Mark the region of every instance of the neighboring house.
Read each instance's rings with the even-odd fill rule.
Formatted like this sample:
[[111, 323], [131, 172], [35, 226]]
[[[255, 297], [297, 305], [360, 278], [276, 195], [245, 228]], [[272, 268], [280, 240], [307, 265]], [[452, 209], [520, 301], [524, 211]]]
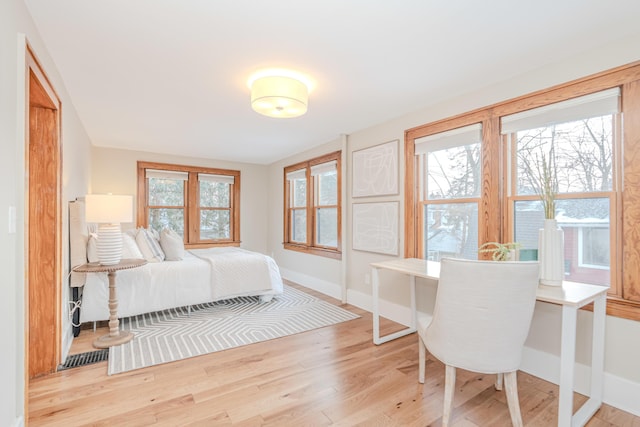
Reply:
[[[595, 201], [575, 208], [569, 212], [565, 211], [559, 212], [556, 217], [558, 224], [564, 231], [565, 275], [565, 280], [596, 284], [609, 284], [609, 262], [608, 249], [609, 229], [608, 211], [601, 209], [601, 203]], [[538, 203], [532, 203], [529, 209], [525, 208], [518, 211], [518, 217], [520, 221], [516, 226], [516, 240], [523, 249], [538, 249], [538, 232], [542, 225], [543, 216]], [[594, 218], [595, 214], [602, 218]]]

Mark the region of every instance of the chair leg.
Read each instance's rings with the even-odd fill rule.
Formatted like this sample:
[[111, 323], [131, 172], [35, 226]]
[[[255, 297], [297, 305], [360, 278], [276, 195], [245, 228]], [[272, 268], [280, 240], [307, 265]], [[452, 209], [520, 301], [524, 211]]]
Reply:
[[450, 421], [453, 405], [453, 398], [455, 390], [456, 368], [446, 364], [445, 378], [444, 407], [442, 421], [442, 426], [447, 427]]
[[516, 371], [504, 373], [504, 382], [505, 384], [507, 401], [513, 426], [516, 427], [522, 427], [523, 425], [519, 403], [518, 393], [517, 386], [517, 375]]
[[503, 382], [503, 373], [499, 373], [496, 375], [495, 388], [496, 390], [500, 391], [502, 390]]
[[418, 342], [419, 348], [419, 383], [424, 384], [425, 380], [425, 375], [426, 353], [426, 348], [423, 341], [421, 337], [419, 335], [419, 344]]

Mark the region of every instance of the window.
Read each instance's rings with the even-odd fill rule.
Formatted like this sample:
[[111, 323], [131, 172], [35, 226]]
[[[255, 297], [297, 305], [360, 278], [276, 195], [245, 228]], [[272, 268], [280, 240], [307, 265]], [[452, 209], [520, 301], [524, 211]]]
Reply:
[[341, 245], [340, 241], [341, 233], [341, 202], [340, 151], [329, 154], [284, 168], [285, 212], [284, 248], [334, 258], [340, 258]]
[[[611, 219], [616, 217], [616, 194], [614, 186], [615, 166], [613, 153], [615, 146], [621, 143], [615, 139], [621, 132], [614, 130], [619, 121], [619, 88], [614, 88], [565, 101], [502, 117], [500, 126], [507, 145], [509, 163], [508, 174], [512, 179], [507, 196], [508, 214], [513, 218], [514, 230], [505, 230], [525, 249], [537, 249], [537, 230], [542, 227], [544, 216], [538, 194], [542, 184], [543, 165], [548, 165], [552, 171], [556, 196], [555, 213], [558, 224], [564, 230], [565, 250], [565, 280], [608, 286], [612, 283], [609, 262], [609, 254], [615, 254], [617, 248], [609, 244], [615, 237], [615, 227], [611, 227]], [[583, 262], [584, 255], [599, 262]]]
[[213, 174], [198, 173], [198, 202], [200, 214], [199, 219], [200, 240], [227, 240], [231, 239], [232, 213], [231, 205], [232, 195], [231, 190], [235, 180], [234, 176]]
[[186, 205], [187, 201], [186, 196], [186, 184], [189, 174], [185, 172], [162, 170], [146, 169], [143, 174], [147, 184], [146, 189], [147, 201], [145, 204], [147, 208], [147, 220], [145, 226], [149, 226], [158, 231], [164, 228], [169, 228], [175, 231], [179, 234], [184, 237]]
[[[443, 229], [456, 236], [443, 254], [468, 257], [459, 245], [466, 233], [470, 242], [474, 238], [459, 225], [477, 226], [478, 243], [517, 241], [524, 248], [537, 248], [538, 232], [544, 217], [542, 204], [538, 195], [541, 164], [552, 164], [556, 188], [555, 216], [565, 232], [565, 279], [609, 287], [607, 314], [640, 320], [640, 239], [635, 231], [640, 213], [640, 156], [640, 121], [633, 119], [640, 116], [640, 64], [631, 64], [454, 117], [406, 130], [405, 135], [405, 206], [405, 256], [439, 259], [441, 248], [434, 248], [429, 239], [432, 229]], [[429, 165], [443, 160], [453, 162], [453, 146], [447, 145], [444, 157], [429, 159], [440, 150], [434, 136], [450, 135], [473, 123], [481, 123], [482, 135], [478, 151], [469, 151], [443, 173]], [[472, 193], [474, 182], [464, 177], [470, 176], [476, 153], [482, 168], [477, 170], [479, 191]], [[460, 220], [465, 203], [468, 221]], [[431, 139], [432, 146], [427, 149], [421, 146]], [[472, 209], [477, 209], [475, 222], [471, 215]]]
[[138, 162], [138, 225], [152, 228], [159, 231], [165, 228], [171, 228], [183, 237], [186, 247], [203, 247], [217, 245], [239, 245], [240, 241], [239, 209], [240, 185], [240, 171], [143, 162]]
[[480, 199], [480, 182], [481, 171], [480, 156], [481, 126], [476, 124], [423, 137], [415, 140], [415, 151], [419, 167], [419, 209], [423, 212], [420, 216], [422, 226], [420, 232], [422, 238], [419, 256], [431, 260], [438, 261], [444, 256], [472, 259], [477, 259], [478, 237], [478, 206]]

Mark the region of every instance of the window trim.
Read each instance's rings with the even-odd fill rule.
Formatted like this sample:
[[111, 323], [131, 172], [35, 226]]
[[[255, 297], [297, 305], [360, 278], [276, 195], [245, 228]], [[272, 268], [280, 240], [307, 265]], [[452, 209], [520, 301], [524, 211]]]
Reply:
[[[136, 222], [138, 227], [148, 227], [148, 182], [145, 171], [149, 169], [172, 172], [188, 172], [188, 179], [184, 182], [186, 203], [185, 207], [185, 248], [191, 249], [221, 246], [240, 246], [240, 171], [224, 169], [151, 162], [137, 161], [137, 197]], [[231, 211], [230, 218], [230, 239], [200, 240], [199, 233], [199, 219], [200, 210], [198, 201], [199, 193], [199, 181], [198, 177], [199, 173], [211, 175], [220, 175], [232, 177], [234, 181], [231, 186], [230, 197], [230, 208], [223, 208]]]
[[[284, 187], [283, 246], [286, 249], [340, 260], [342, 256], [342, 182], [341, 159], [341, 151], [336, 151], [312, 159], [283, 167]], [[288, 173], [301, 169], [305, 170], [307, 186], [306, 197], [306, 216], [307, 220], [306, 229], [306, 243], [291, 241], [291, 222], [290, 211], [297, 208], [291, 207], [291, 199], [290, 182], [287, 178]], [[337, 205], [316, 205], [317, 181], [311, 174], [311, 168], [318, 165], [336, 161], [337, 181]], [[329, 247], [316, 244], [316, 234], [317, 208], [337, 208], [337, 247]]]
[[[640, 157], [640, 120], [634, 119], [640, 116], [640, 61], [638, 61], [546, 89], [406, 130], [405, 137], [405, 257], [415, 257], [418, 253], [419, 221], [417, 215], [421, 209], [417, 205], [417, 167], [415, 154], [415, 139], [479, 122], [483, 124], [483, 146], [482, 150], [483, 166], [483, 185], [478, 224], [480, 242], [505, 241], [508, 228], [507, 204], [502, 179], [508, 160], [503, 152], [500, 131], [500, 118], [512, 114], [620, 86], [622, 103], [621, 112], [626, 119], [622, 125], [624, 144], [614, 146], [614, 168], [620, 171], [614, 178], [614, 183], [616, 195], [612, 201], [616, 207], [616, 218], [611, 218], [612, 235], [611, 248], [618, 256], [612, 258], [611, 273], [611, 288], [616, 295], [608, 295], [607, 314], [640, 321], [640, 253], [635, 249], [640, 243], [637, 233], [622, 231], [634, 229], [640, 217], [640, 188], [635, 184], [640, 176], [640, 165], [634, 164], [632, 159]], [[498, 192], [489, 189], [501, 188]]]

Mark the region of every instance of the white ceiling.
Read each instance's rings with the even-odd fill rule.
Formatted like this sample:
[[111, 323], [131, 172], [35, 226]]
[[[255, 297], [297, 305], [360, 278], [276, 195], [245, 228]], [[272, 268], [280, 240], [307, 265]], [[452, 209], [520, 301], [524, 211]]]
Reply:
[[[24, 0], [62, 76], [70, 97], [94, 145], [265, 164], [348, 134], [562, 59], [566, 56], [637, 33], [640, 4], [639, 0], [462, 0], [454, 1], [410, 0], [113, 0], [103, 1], [71, 0]], [[315, 81], [306, 116], [290, 119], [273, 119], [258, 115], [250, 107], [247, 80], [256, 70], [275, 67], [293, 69], [310, 75]]]

